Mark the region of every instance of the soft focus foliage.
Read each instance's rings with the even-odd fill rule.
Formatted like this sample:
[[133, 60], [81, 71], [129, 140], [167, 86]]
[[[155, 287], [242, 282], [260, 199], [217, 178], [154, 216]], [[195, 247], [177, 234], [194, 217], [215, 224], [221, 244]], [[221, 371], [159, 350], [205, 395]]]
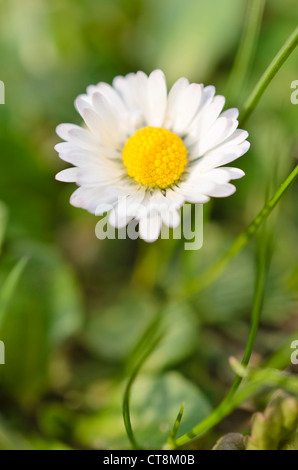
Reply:
[[[227, 94], [226, 107], [241, 105], [269, 62], [297, 24], [297, 5], [295, 0], [271, 0], [267, 2], [255, 59], [243, 87], [236, 97], [229, 76], [241, 34], [246, 2], [237, 0], [162, 0], [13, 0], [0, 3], [0, 78], [5, 84], [6, 104], [0, 106], [0, 142], [1, 162], [0, 185], [0, 338], [6, 346], [6, 365], [0, 365], [0, 449], [129, 448], [121, 415], [121, 398], [127, 377], [143, 348], [142, 335], [158, 315], [167, 290], [174, 292], [188, 279], [200, 273], [219, 256], [262, 207], [266, 199], [292, 169], [297, 153], [297, 105], [290, 104], [291, 82], [297, 78], [297, 50], [288, 60], [273, 81], [247, 126], [252, 150], [238, 162], [247, 175], [237, 183], [237, 193], [227, 200], [214, 200], [204, 208], [204, 245], [200, 251], [183, 251], [183, 241], [160, 240], [151, 245], [141, 241], [119, 240], [98, 241], [95, 236], [96, 217], [70, 206], [68, 200], [75, 186], [62, 184], [53, 179], [56, 172], [66, 167], [52, 147], [59, 141], [54, 128], [61, 122], [81, 122], [73, 106], [74, 98], [93, 82], [111, 81], [114, 76], [141, 69], [148, 73], [157, 66], [163, 69], [170, 85], [181, 76], [215, 86], [218, 94]], [[178, 434], [183, 434], [209, 413], [223, 395], [234, 377], [227, 361], [231, 355], [241, 358], [247, 338], [255, 275], [255, 249], [253, 240], [217, 281], [182, 306], [169, 307], [161, 321], [164, 338], [144, 366], [132, 392], [132, 420], [136, 434], [143, 445], [161, 447], [171, 430], [182, 402], [186, 408]], [[271, 367], [289, 367], [291, 353], [289, 338], [298, 339], [297, 188], [292, 187], [270, 218], [267, 228], [272, 234], [272, 259], [266, 287], [263, 315], [253, 359], [255, 365], [275, 353], [286, 343], [285, 354], [273, 356]], [[248, 432], [251, 412], [265, 407], [268, 397], [261, 395], [200, 441], [200, 447], [211, 448], [219, 436], [230, 431]], [[252, 437], [257, 432], [255, 420]]]

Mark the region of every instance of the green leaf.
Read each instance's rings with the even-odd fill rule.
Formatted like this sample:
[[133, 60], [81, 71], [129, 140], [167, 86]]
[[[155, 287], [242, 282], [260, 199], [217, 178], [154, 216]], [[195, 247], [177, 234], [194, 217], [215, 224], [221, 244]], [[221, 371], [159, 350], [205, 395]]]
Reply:
[[162, 376], [157, 377], [145, 376], [141, 377], [137, 380], [132, 392], [131, 399], [131, 415], [134, 425], [134, 429], [139, 441], [146, 447], [151, 448], [159, 448], [166, 442], [167, 438], [177, 414], [177, 410], [183, 401], [185, 403], [184, 414], [178, 432], [178, 437], [190, 428], [191, 424], [207, 416], [210, 411], [210, 405], [205, 397], [196, 386], [179, 374], [175, 372], [170, 372]]
[[87, 324], [85, 335], [85, 339], [87, 344], [94, 353], [113, 362], [123, 361], [129, 354], [136, 345], [140, 337], [149, 326], [155, 317], [156, 303], [151, 296], [145, 294], [143, 295], [122, 293], [115, 298], [113, 304], [104, 307], [99, 311], [94, 312]]
[[[5, 344], [6, 364], [0, 371], [2, 387], [4, 392], [19, 401], [25, 406], [33, 406], [35, 402], [46, 389], [49, 379], [48, 371], [52, 352], [79, 329], [82, 321], [83, 315], [80, 294], [74, 275], [53, 248], [35, 242], [34, 244], [27, 244], [22, 247], [22, 252], [27, 252], [30, 257], [30, 262], [27, 267], [26, 274], [18, 285], [17, 294], [12, 297], [1, 330], [2, 339]], [[11, 291], [22, 265], [18, 266], [12, 278], [5, 291], [5, 299]], [[2, 268], [2, 278], [4, 273]]]
[[[176, 372], [168, 372], [161, 376], [142, 374], [138, 376], [132, 390], [131, 397], [131, 419], [135, 435], [142, 447], [157, 449], [161, 448], [165, 444], [177, 415], [177, 411], [183, 401], [185, 405], [185, 410], [178, 434], [179, 435], [185, 432], [199, 420], [207, 416], [210, 411], [210, 405], [203, 393], [192, 383]], [[122, 386], [116, 393], [110, 395], [110, 401], [106, 402], [102, 410], [92, 415], [83, 417], [79, 420], [75, 430], [75, 436], [80, 445], [101, 449], [123, 449], [130, 448], [121, 416], [121, 404]]]
[[162, 316], [160, 323], [160, 330], [164, 332], [163, 339], [149, 358], [144, 366], [144, 370], [151, 371], [161, 370], [179, 363], [191, 355], [196, 350], [200, 336], [200, 332], [198, 328], [198, 323], [197, 318], [189, 305], [174, 305], [166, 308]]
[[159, 370], [171, 365], [178, 363], [187, 357], [196, 349], [198, 340], [198, 333], [194, 325], [197, 319], [189, 306], [175, 306], [167, 308], [156, 316], [158, 306], [155, 300], [147, 294], [143, 294], [141, 298], [140, 294], [122, 294], [116, 300], [115, 304], [109, 306], [93, 315], [87, 325], [85, 336], [86, 342], [99, 357], [103, 357], [113, 362], [121, 362], [127, 359], [129, 367], [139, 357], [140, 349], [139, 340], [147, 329], [158, 320], [159, 324], [158, 328], [164, 332], [163, 340], [145, 364], [145, 370]]

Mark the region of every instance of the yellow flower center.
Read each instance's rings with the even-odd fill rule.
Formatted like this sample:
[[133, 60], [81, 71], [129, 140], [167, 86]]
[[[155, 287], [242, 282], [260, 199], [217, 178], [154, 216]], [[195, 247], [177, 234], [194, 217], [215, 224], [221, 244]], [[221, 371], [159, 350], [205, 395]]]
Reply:
[[185, 168], [187, 161], [187, 150], [181, 138], [167, 129], [152, 127], [146, 127], [136, 131], [132, 136], [128, 138], [123, 149], [123, 161], [128, 170], [128, 175], [133, 178], [139, 183], [152, 187], [158, 187], [164, 189], [178, 181]]

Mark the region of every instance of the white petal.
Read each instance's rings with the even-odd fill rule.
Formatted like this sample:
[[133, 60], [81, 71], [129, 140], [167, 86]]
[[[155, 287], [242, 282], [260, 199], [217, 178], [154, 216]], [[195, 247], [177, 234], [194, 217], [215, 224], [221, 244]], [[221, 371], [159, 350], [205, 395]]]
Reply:
[[189, 81], [185, 78], [180, 78], [175, 82], [170, 91], [168, 96], [167, 107], [167, 115], [171, 120], [176, 112], [177, 104], [180, 100], [180, 97], [183, 92], [189, 85]]
[[245, 141], [237, 146], [229, 147], [225, 149], [220, 148], [207, 154], [201, 159], [197, 162], [195, 167], [197, 171], [206, 171], [229, 163], [235, 160], [240, 157], [247, 152], [250, 146], [249, 142]]
[[101, 118], [104, 124], [106, 131], [111, 137], [115, 143], [115, 147], [120, 143], [124, 144], [125, 140], [125, 135], [123, 131], [120, 126], [120, 123], [118, 119], [116, 114], [118, 110], [113, 110], [104, 95], [99, 92], [97, 92], [92, 95], [92, 101], [94, 108], [97, 113]]
[[101, 146], [96, 150], [90, 150], [84, 149], [72, 144], [66, 143], [56, 144], [55, 148], [59, 153], [59, 157], [64, 161], [80, 167], [85, 167], [89, 165], [95, 165], [99, 167], [106, 168], [112, 168], [112, 165], [120, 164], [117, 162], [121, 160], [121, 154], [115, 150], [106, 148]]
[[[69, 142], [60, 142], [54, 146], [54, 149], [60, 154], [67, 153], [72, 151], [76, 151], [81, 148], [77, 146], [77, 144]], [[82, 149], [80, 150], [84, 151], [86, 150]]]
[[122, 99], [120, 95], [113, 87], [106, 83], [102, 82], [100, 82], [97, 86], [91, 89], [90, 90], [91, 94], [98, 92], [100, 92], [107, 100], [111, 106], [114, 110], [117, 110], [117, 113], [121, 115], [121, 116], [125, 116], [127, 114], [127, 110]]
[[134, 88], [135, 74], [130, 74], [125, 77], [121, 76], [115, 77], [113, 81], [113, 86], [119, 93], [126, 105], [129, 110], [134, 110], [138, 108], [138, 105]]
[[76, 144], [82, 148], [89, 149], [94, 149], [98, 148], [99, 142], [96, 137], [92, 135], [90, 131], [82, 128], [82, 127], [71, 124], [61, 124], [56, 127], [56, 132], [58, 136], [65, 140], [74, 144]]
[[66, 124], [61, 124], [56, 127], [56, 132], [59, 137], [64, 140], [67, 141], [69, 140], [69, 130], [74, 127], [77, 127], [72, 124], [68, 124], [64, 123]]
[[112, 209], [109, 215], [109, 224], [118, 229], [126, 226], [133, 218], [132, 216], [128, 216], [126, 213], [122, 213], [117, 210], [118, 206], [117, 207], [117, 208]]
[[185, 199], [185, 201], [192, 203], [199, 203], [203, 204], [209, 202], [210, 198], [204, 194], [200, 193], [200, 188], [198, 188], [183, 186], [176, 190], [181, 194], [182, 194]]
[[88, 165], [89, 163], [93, 163], [94, 164], [98, 158], [92, 153], [88, 151], [83, 149], [78, 149], [76, 146], [76, 148], [68, 150], [60, 151], [59, 153], [59, 157], [64, 161], [80, 167]]
[[208, 195], [212, 196], [213, 197], [227, 197], [231, 195], [236, 191], [236, 187], [233, 185], [228, 183], [226, 184], [217, 185], [212, 189], [214, 190], [209, 191]]
[[113, 206], [117, 199], [117, 191], [113, 188], [89, 187], [79, 187], [71, 196], [70, 201], [71, 205], [85, 209], [94, 214], [98, 215], [100, 214], [95, 212], [98, 207], [100, 203], [102, 207], [105, 206], [101, 214], [110, 210]]
[[113, 133], [111, 128], [106, 124], [104, 118], [98, 115], [92, 108], [87, 108], [82, 111], [82, 115], [85, 122], [91, 131], [99, 140], [102, 144], [112, 148], [117, 148], [118, 141], [115, 137]]
[[80, 94], [75, 100], [75, 107], [81, 116], [83, 116], [82, 111], [83, 113], [83, 110], [88, 108], [92, 109], [91, 99], [86, 95]]
[[130, 194], [127, 196], [119, 198], [115, 209], [111, 211], [109, 218], [109, 223], [113, 226], [119, 228], [124, 226], [137, 215], [137, 206], [142, 203], [145, 195], [145, 191], [136, 189], [134, 194]]
[[143, 72], [140, 71], [135, 74], [133, 73], [129, 74], [124, 77], [120, 76], [116, 77], [113, 81], [113, 85], [115, 89], [119, 92], [129, 110], [134, 112], [141, 113], [144, 120], [148, 113], [148, 107], [147, 109], [148, 101], [148, 79], [147, 75]]
[[167, 105], [167, 91], [166, 80], [164, 74], [161, 70], [154, 70], [150, 75], [148, 81], [148, 107], [147, 123], [149, 126], [160, 127], [162, 126], [165, 118], [165, 114]]
[[215, 94], [216, 90], [214, 86], [213, 85], [209, 85], [209, 86], [204, 87], [203, 92], [203, 98], [201, 104], [202, 109], [204, 106], [209, 104], [212, 100]]
[[171, 121], [171, 130], [181, 136], [184, 135], [188, 127], [194, 118], [199, 108], [202, 97], [202, 85], [196, 84], [192, 84], [182, 88], [176, 99], [177, 103], [172, 108], [172, 114], [170, 115]]
[[213, 98], [213, 94], [215, 91], [214, 87], [211, 87], [211, 89], [207, 95], [207, 97], [205, 96], [207, 87], [205, 87], [200, 107], [188, 130], [188, 134], [185, 139], [185, 142], [187, 146], [197, 143], [200, 139], [204, 138], [220, 114], [225, 103], [225, 98], [219, 94]]
[[220, 144], [220, 148], [227, 148], [231, 146], [235, 146], [242, 143], [242, 142], [248, 138], [248, 132], [241, 129], [236, 129], [229, 137]]
[[236, 108], [231, 108], [225, 111], [221, 114], [221, 117], [225, 117], [229, 119], [236, 120], [238, 119], [239, 114], [239, 110]]
[[162, 220], [165, 225], [171, 228], [175, 228], [179, 225], [181, 220], [180, 218], [180, 214], [175, 210], [169, 210], [165, 212], [162, 212], [161, 214]]
[[212, 169], [208, 171], [202, 172], [193, 171], [186, 182], [190, 182], [191, 184], [195, 184], [199, 185], [202, 180], [220, 184], [228, 183], [232, 179], [238, 179], [244, 176], [244, 172], [240, 169], [227, 167], [219, 167], [221, 168]]
[[93, 165], [89, 165], [84, 168], [78, 168], [76, 181], [78, 185], [82, 186], [83, 185], [98, 185], [96, 186], [104, 185], [108, 185], [117, 183], [123, 176], [123, 171], [121, 167], [115, 166], [112, 170], [109, 168], [101, 168], [97, 166]]
[[160, 214], [156, 213], [157, 214], [151, 214], [146, 217], [141, 218], [141, 219], [139, 223], [139, 231], [140, 237], [144, 240], [148, 242], [152, 242], [156, 241], [159, 236], [161, 229], [162, 221], [161, 223], [161, 218]]
[[207, 172], [204, 172], [204, 174], [201, 173], [199, 179], [198, 177], [198, 181], [203, 178], [204, 178], [209, 181], [220, 184], [228, 183], [230, 180], [229, 174], [222, 168], [218, 169], [217, 167], [217, 169], [213, 169]]
[[245, 172], [242, 170], [237, 168], [229, 167], [224, 167], [223, 170], [228, 173], [229, 177], [231, 180], [243, 178], [241, 177], [245, 176]]
[[169, 202], [169, 205], [173, 208], [177, 209], [181, 208], [185, 201], [185, 198], [174, 189], [170, 188], [166, 191], [166, 198]]
[[218, 96], [215, 96], [212, 102], [209, 106], [207, 106], [202, 118], [202, 130], [201, 135], [204, 135], [205, 131], [206, 133], [214, 123], [219, 116], [225, 104], [225, 97], [220, 95], [216, 95]]
[[224, 141], [226, 136], [231, 134], [235, 128], [235, 122], [223, 117], [219, 117], [211, 127], [204, 137], [199, 140], [196, 152], [192, 151], [192, 153], [198, 156], [202, 156], [208, 151], [217, 146]]
[[234, 193], [236, 190], [235, 186], [228, 183], [221, 184], [214, 181], [209, 180], [203, 177], [195, 182], [186, 182], [181, 186], [181, 190], [186, 193], [190, 195], [198, 193], [205, 194], [203, 195], [214, 197], [226, 197]]
[[55, 179], [59, 181], [66, 182], [75, 182], [77, 181], [78, 173], [79, 168], [70, 168], [63, 170], [56, 174]]

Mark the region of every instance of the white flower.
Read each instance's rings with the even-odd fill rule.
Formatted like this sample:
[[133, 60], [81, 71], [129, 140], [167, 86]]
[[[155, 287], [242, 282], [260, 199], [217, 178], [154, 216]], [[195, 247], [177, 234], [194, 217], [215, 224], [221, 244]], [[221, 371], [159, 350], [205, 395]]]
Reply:
[[110, 208], [109, 222], [114, 226], [124, 226], [134, 217], [138, 219], [140, 237], [149, 242], [158, 239], [162, 223], [174, 227], [180, 224], [179, 210], [184, 202], [205, 203], [212, 197], [228, 197], [237, 190], [229, 181], [244, 176], [243, 170], [223, 166], [242, 156], [249, 148], [247, 131], [237, 129], [238, 110], [234, 108], [222, 112], [226, 99], [219, 95], [215, 96], [215, 87], [209, 86], [205, 87], [201, 84], [191, 84], [183, 77], [173, 85], [168, 95], [165, 77], [162, 71], [156, 69], [148, 76], [142, 72], [115, 77], [112, 86], [102, 82], [95, 86], [87, 87], [87, 95], [80, 95], [74, 104], [85, 122], [85, 128], [70, 124], [62, 124], [57, 127], [57, 134], [66, 141], [55, 146], [61, 159], [75, 166], [56, 174], [56, 179], [66, 182], [76, 182], [79, 187], [72, 195], [70, 201], [72, 205], [83, 208], [97, 215], [103, 214]]

